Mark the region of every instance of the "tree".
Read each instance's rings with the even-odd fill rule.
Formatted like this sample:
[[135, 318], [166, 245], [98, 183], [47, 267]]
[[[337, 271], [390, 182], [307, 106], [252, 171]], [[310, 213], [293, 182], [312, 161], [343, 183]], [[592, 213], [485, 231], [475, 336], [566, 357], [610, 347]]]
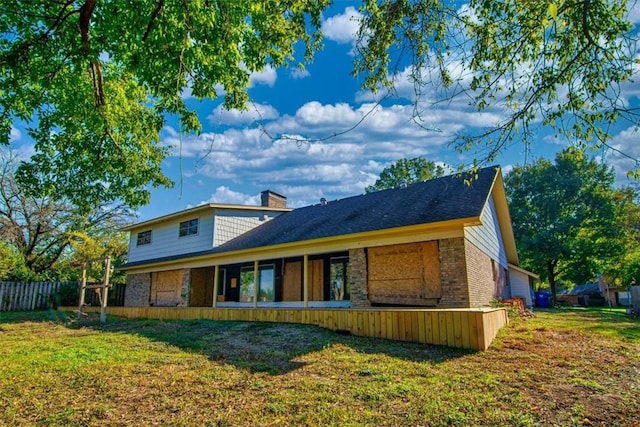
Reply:
[[640, 283], [640, 207], [637, 203], [638, 194], [637, 191], [631, 188], [626, 188], [618, 191], [616, 199], [617, 216], [619, 219], [618, 224], [624, 231], [624, 238], [620, 245], [624, 248], [624, 255], [613, 264], [607, 271], [607, 277], [612, 279], [612, 284], [623, 289], [627, 289], [634, 283]]
[[[227, 108], [246, 108], [250, 74], [268, 66], [277, 67], [297, 62], [294, 47], [302, 42], [306, 62], [320, 46], [321, 14], [330, 0], [193, 0], [189, 1], [133, 0], [126, 3], [116, 0], [4, 0], [0, 12], [0, 143], [8, 144], [12, 124], [18, 119], [29, 124], [29, 134], [35, 141], [36, 156], [21, 165], [16, 177], [34, 194], [66, 200], [85, 210], [116, 200], [134, 208], [149, 201], [149, 186], [171, 186], [159, 167], [167, 152], [159, 143], [159, 133], [168, 115], [179, 116], [182, 132], [199, 132], [200, 120], [182, 99], [186, 90], [198, 99], [223, 97]], [[455, 147], [466, 150], [479, 141], [486, 143], [485, 159], [491, 159], [517, 135], [526, 141], [534, 123], [555, 126], [569, 138], [592, 147], [608, 143], [607, 125], [624, 118], [636, 122], [637, 116], [620, 95], [620, 86], [634, 74], [635, 56], [627, 14], [628, 0], [504, 1], [474, 0], [460, 10], [455, 1], [409, 0], [364, 0], [361, 9], [362, 16], [353, 74], [363, 76], [363, 89], [393, 88], [400, 66], [408, 65], [415, 88], [416, 122], [421, 123], [426, 106], [421, 97], [428, 84], [439, 85], [445, 100], [462, 93], [479, 111], [494, 107], [506, 112], [506, 119], [476, 135], [459, 135]]]
[[[553, 127], [574, 143], [596, 148], [608, 143], [608, 126], [624, 118], [637, 124], [638, 114], [621, 94], [621, 84], [629, 80], [636, 71], [635, 36], [631, 34], [632, 26], [628, 19], [628, 8], [635, 3], [624, 0], [506, 1], [472, 0], [462, 9], [456, 1], [406, 0], [366, 0], [361, 10], [363, 15], [356, 52], [354, 74], [365, 74], [364, 87], [375, 91], [382, 88], [393, 89], [401, 67], [408, 66], [408, 75], [415, 88], [416, 122], [423, 123], [423, 112], [431, 105], [461, 95], [480, 111], [498, 107], [503, 120], [476, 134], [459, 134], [453, 144], [463, 151], [482, 142], [484, 160], [490, 161], [516, 137], [527, 143], [535, 125], [541, 124]], [[433, 99], [436, 90], [426, 91], [439, 88], [442, 99]]]
[[[48, 197], [38, 198], [28, 195], [14, 178], [19, 163], [12, 154], [0, 153], [0, 240], [3, 244], [0, 251], [11, 255], [14, 267], [6, 275], [11, 280], [59, 279], [62, 273], [60, 260], [82, 259], [84, 248], [93, 247], [93, 257], [98, 247], [103, 256], [108, 251], [112, 252], [116, 250], [121, 256], [122, 248], [116, 242], [123, 239], [124, 233], [118, 233], [116, 229], [125, 225], [132, 219], [130, 211], [125, 207], [108, 205], [93, 209], [86, 214], [77, 210], [72, 204], [65, 200], [54, 200]], [[80, 236], [85, 242], [82, 246]]]
[[[104, 271], [105, 265], [104, 260], [107, 256], [111, 258], [111, 267], [115, 269], [125, 263], [128, 251], [128, 234], [123, 232], [115, 232], [109, 229], [101, 228], [91, 230], [91, 236], [87, 232], [77, 231], [71, 233], [70, 243], [72, 251], [62, 264], [73, 271], [78, 271], [85, 262], [87, 265], [87, 279], [94, 282], [101, 281], [104, 276]], [[126, 283], [126, 273], [122, 271], [113, 271], [110, 276], [110, 283]]]
[[413, 183], [432, 179], [440, 177], [444, 175], [445, 171], [444, 167], [426, 159], [421, 157], [410, 159], [401, 159], [392, 165], [387, 167], [381, 172], [380, 176], [373, 185], [365, 187], [365, 191], [369, 193], [389, 188], [394, 188]]
[[559, 280], [582, 283], [589, 280], [594, 280], [597, 274], [609, 271], [624, 254], [625, 231], [621, 215], [626, 211], [619, 207], [628, 202], [627, 198], [631, 193], [614, 189], [614, 174], [607, 166], [587, 157], [578, 149], [570, 147], [556, 155], [555, 163], [542, 159], [529, 166], [516, 166], [507, 176], [505, 182], [516, 241], [523, 266], [540, 274], [542, 280], [548, 280], [554, 299], [557, 292], [557, 284]]
[[15, 274], [15, 272], [21, 269], [22, 265], [20, 254], [15, 250], [15, 248], [8, 243], [0, 239], [0, 281], [8, 280], [10, 278]]
[[67, 200], [85, 211], [110, 202], [123, 202], [133, 208], [149, 201], [149, 186], [169, 186], [172, 182], [162, 174], [160, 163], [168, 153], [159, 143], [159, 133], [167, 115], [178, 115], [183, 132], [199, 131], [200, 124], [195, 113], [187, 108], [182, 96], [186, 89], [197, 99], [224, 97], [225, 107], [246, 108], [250, 74], [269, 65], [276, 67], [294, 61], [294, 46], [302, 41], [307, 60], [320, 45], [318, 30], [322, 12], [329, 0], [257, 0], [253, 1], [197, 0], [184, 1], [136, 0], [125, 3], [118, 0], [5, 0], [0, 8], [0, 142], [8, 144], [12, 123], [16, 119], [31, 123], [29, 134], [35, 141], [36, 156], [20, 166], [16, 176], [33, 194]]

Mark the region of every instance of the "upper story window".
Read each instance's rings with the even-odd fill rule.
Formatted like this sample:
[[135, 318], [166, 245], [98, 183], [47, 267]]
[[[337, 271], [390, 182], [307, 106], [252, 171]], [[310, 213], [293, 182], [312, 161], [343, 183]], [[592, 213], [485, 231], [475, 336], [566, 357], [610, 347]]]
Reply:
[[198, 225], [199, 221], [196, 217], [196, 219], [192, 219], [187, 221], [181, 222], [179, 228], [179, 236], [182, 237], [192, 235], [194, 235], [198, 233]]
[[150, 230], [146, 230], [148, 231], [144, 231], [137, 234], [137, 246], [146, 245], [151, 243], [151, 239], [152, 231]]

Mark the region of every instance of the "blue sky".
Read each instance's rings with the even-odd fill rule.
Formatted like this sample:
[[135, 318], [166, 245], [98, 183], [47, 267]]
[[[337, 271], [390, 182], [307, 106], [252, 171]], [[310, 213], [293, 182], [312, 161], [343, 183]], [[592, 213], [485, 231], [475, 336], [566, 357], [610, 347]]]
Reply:
[[[460, 155], [447, 144], [457, 132], [497, 122], [501, 117], [499, 108], [480, 113], [474, 112], [463, 98], [446, 104], [429, 105], [423, 116], [424, 125], [435, 130], [425, 130], [412, 122], [413, 104], [413, 86], [401, 75], [398, 81], [396, 96], [377, 106], [375, 95], [360, 90], [361, 79], [351, 77], [353, 39], [357, 24], [356, 1], [337, 0], [323, 16], [324, 46], [304, 72], [297, 69], [268, 69], [252, 76], [250, 110], [243, 113], [221, 109], [219, 100], [198, 101], [184, 94], [189, 106], [197, 110], [204, 129], [200, 135], [179, 135], [176, 121], [170, 119], [161, 134], [161, 143], [171, 148], [171, 155], [163, 162], [163, 171], [177, 184], [171, 189], [152, 189], [151, 204], [139, 209], [139, 221], [205, 203], [260, 204], [260, 191], [270, 189], [287, 196], [290, 208], [318, 203], [321, 197], [331, 200], [363, 193], [366, 186], [374, 182], [383, 168], [400, 159], [422, 156], [429, 160], [452, 166], [470, 162], [478, 155], [472, 151]], [[496, 161], [504, 170], [542, 156], [551, 158], [563, 148], [563, 142], [549, 136], [548, 131], [541, 128], [537, 140], [528, 150], [521, 144], [512, 145]], [[615, 127], [612, 145], [639, 158], [638, 131], [626, 124]], [[633, 165], [621, 157], [607, 152], [606, 159], [622, 177]], [[28, 153], [30, 142], [23, 129], [13, 128], [12, 145]], [[640, 93], [640, 84], [629, 83], [622, 86], [622, 96], [633, 102]], [[640, 14], [634, 9], [630, 15], [635, 23]]]

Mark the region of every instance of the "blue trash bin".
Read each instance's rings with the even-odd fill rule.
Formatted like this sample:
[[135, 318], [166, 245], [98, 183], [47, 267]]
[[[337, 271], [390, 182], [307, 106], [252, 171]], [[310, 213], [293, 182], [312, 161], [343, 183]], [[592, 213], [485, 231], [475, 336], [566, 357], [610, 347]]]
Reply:
[[535, 302], [537, 307], [542, 308], [549, 308], [550, 306], [550, 292], [546, 292], [542, 291], [544, 292], [536, 292], [535, 295]]

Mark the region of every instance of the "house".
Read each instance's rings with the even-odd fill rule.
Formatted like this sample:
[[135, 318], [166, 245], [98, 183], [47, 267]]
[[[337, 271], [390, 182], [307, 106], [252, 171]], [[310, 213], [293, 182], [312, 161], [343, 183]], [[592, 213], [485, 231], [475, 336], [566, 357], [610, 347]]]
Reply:
[[[261, 206], [246, 206], [222, 204], [207, 204], [132, 225], [122, 229], [129, 232], [128, 266], [141, 265], [152, 266], [155, 259], [184, 259], [188, 254], [204, 252], [217, 247], [251, 229], [292, 209], [286, 208], [286, 197], [272, 191], [264, 191], [261, 195]], [[181, 296], [178, 283], [190, 279], [184, 275], [184, 270], [169, 271], [159, 268], [146, 275], [141, 287], [136, 278], [141, 278], [129, 272], [125, 298], [125, 306], [175, 306], [184, 305], [184, 296]], [[208, 294], [194, 294], [191, 298], [192, 304], [201, 304], [203, 298], [212, 298], [211, 287]], [[195, 272], [194, 278], [199, 277]]]
[[590, 283], [588, 284], [576, 285], [569, 291], [561, 294], [557, 296], [557, 302], [573, 306], [605, 306], [605, 298], [603, 297], [599, 283]]
[[131, 234], [129, 260], [123, 267], [128, 275], [125, 306], [246, 307], [333, 307], [337, 308], [396, 307], [461, 308], [483, 307], [500, 298], [522, 297], [530, 301], [529, 277], [535, 276], [519, 266], [500, 167], [486, 167], [473, 173], [458, 174], [410, 185], [313, 205], [293, 210], [286, 209], [286, 204], [269, 204], [270, 197], [281, 202], [285, 197], [272, 192], [263, 192], [263, 207], [206, 205], [127, 227]]

